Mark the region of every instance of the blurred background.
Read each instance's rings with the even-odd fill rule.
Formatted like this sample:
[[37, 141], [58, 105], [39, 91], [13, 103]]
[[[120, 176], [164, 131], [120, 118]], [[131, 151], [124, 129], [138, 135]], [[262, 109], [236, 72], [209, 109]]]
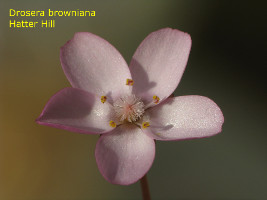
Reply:
[[[148, 174], [152, 199], [181, 199], [230, 200], [267, 199], [267, 145], [266, 122], [267, 118], [266, 101], [266, 49], [267, 45], [266, 20], [266, 5], [261, 1], [217, 1], [209, 0], [195, 1], [191, 0], [131, 1], [124, 0], [88, 1], [58, 1], [54, 0], [40, 1], [6, 1], [0, 0], [0, 7], [0, 200], [56, 200], [119, 199], [142, 199], [139, 183], [128, 186], [113, 185], [104, 180], [97, 168], [94, 153], [95, 146], [98, 136], [77, 134], [58, 129], [38, 125], [34, 122], [50, 97], [60, 89], [70, 86], [61, 68], [59, 57], [59, 50], [76, 32], [85, 31], [91, 32], [105, 38], [119, 50], [128, 63], [140, 42], [151, 32], [166, 27], [172, 27], [189, 33], [192, 38], [192, 48], [185, 73], [175, 93], [176, 96], [196, 94], [206, 96], [214, 100], [224, 112], [225, 120], [222, 133], [214, 137], [203, 139], [173, 142], [157, 142], [155, 162]], [[22, 10], [96, 10], [96, 17], [56, 17], [56, 27], [52, 29], [9, 29], [9, 19], [27, 19], [9, 17], [9, 9]], [[29, 18], [29, 21], [38, 21], [44, 18]]]

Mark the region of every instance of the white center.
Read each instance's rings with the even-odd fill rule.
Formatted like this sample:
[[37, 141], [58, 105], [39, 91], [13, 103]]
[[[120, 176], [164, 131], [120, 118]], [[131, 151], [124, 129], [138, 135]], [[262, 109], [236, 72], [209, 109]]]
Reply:
[[136, 95], [130, 95], [119, 98], [115, 101], [113, 105], [116, 117], [121, 122], [126, 121], [130, 122], [134, 122], [141, 118], [144, 113], [145, 109], [144, 110], [145, 106], [144, 103], [140, 100], [141, 99], [134, 96]]

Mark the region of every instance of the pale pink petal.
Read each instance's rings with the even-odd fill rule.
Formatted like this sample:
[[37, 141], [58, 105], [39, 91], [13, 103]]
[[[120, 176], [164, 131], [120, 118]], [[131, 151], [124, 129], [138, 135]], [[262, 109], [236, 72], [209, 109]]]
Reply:
[[208, 137], [216, 134], [221, 132], [222, 125], [224, 121], [223, 115], [219, 107], [211, 99], [201, 96], [194, 95], [190, 96], [182, 96], [178, 97], [170, 98], [163, 102], [159, 105], [147, 110], [146, 112], [147, 116], [146, 116], [150, 121], [150, 127], [144, 130], [148, 135], [155, 139], [160, 140], [177, 140]]
[[153, 162], [155, 154], [155, 145], [154, 140], [149, 137], [145, 134], [135, 125], [125, 124], [118, 127], [110, 133], [101, 136], [96, 146], [95, 154], [98, 167], [101, 173], [105, 179], [114, 184], [127, 185], [131, 184], [137, 181], [145, 175], [150, 168]]
[[137, 49], [131, 61], [130, 65], [130, 69], [134, 82], [133, 89], [137, 96], [141, 96], [145, 102], [145, 103], [152, 102], [154, 94], [162, 100], [166, 98], [171, 95], [176, 88], [182, 76], [186, 66], [191, 46], [191, 38], [189, 34], [174, 29], [168, 28], [164, 28], [152, 33], [147, 36]]
[[41, 114], [36, 121], [39, 124], [50, 126], [63, 129], [70, 131], [82, 133], [94, 134], [98, 134], [108, 132], [114, 129], [108, 124], [111, 119], [111, 106], [107, 103], [102, 104], [101, 99], [90, 93], [80, 89], [72, 88], [64, 88], [53, 96], [50, 99], [43, 110]]
[[61, 63], [65, 74], [73, 87], [82, 89], [101, 96], [110, 96], [113, 98], [118, 95], [122, 95], [129, 92], [130, 87], [126, 85], [126, 80], [131, 79], [131, 75], [127, 64], [124, 59], [121, 55], [112, 45], [102, 38], [91, 33], [81, 32], [75, 34], [72, 40], [68, 41], [61, 49]]

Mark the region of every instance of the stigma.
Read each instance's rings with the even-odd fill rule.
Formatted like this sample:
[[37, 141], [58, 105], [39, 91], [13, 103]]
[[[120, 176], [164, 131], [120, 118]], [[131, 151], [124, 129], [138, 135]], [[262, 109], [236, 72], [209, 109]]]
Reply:
[[133, 95], [128, 95], [120, 98], [115, 101], [113, 105], [115, 113], [115, 116], [119, 122], [123, 123], [126, 122], [134, 122], [140, 119], [143, 115], [145, 111], [145, 106], [143, 102], [138, 98], [134, 95], [132, 94]]

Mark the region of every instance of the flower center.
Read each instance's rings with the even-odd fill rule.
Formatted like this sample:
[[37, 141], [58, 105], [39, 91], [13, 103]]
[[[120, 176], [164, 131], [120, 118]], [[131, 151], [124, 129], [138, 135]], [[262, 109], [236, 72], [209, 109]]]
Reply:
[[140, 119], [144, 113], [145, 110], [145, 106], [143, 102], [138, 98], [134, 95], [129, 95], [120, 98], [115, 101], [113, 105], [116, 117], [120, 122], [128, 121], [129, 122], [134, 122]]

